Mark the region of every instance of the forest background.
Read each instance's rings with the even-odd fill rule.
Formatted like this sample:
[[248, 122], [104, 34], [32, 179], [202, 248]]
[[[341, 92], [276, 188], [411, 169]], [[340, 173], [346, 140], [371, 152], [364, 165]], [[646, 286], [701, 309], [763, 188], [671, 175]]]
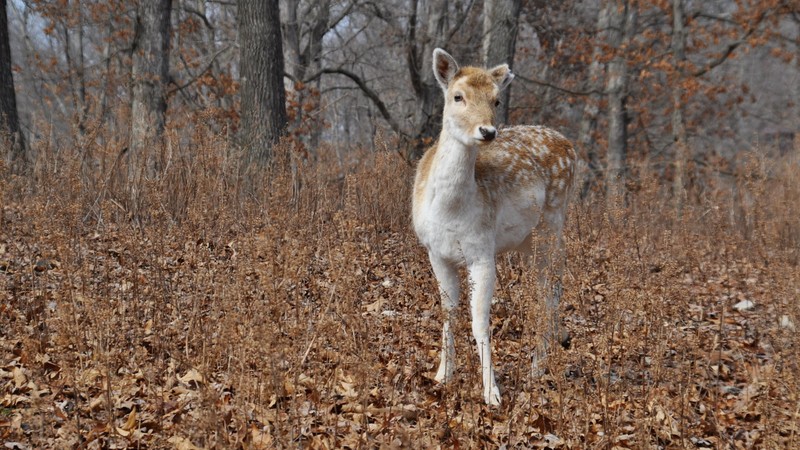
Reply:
[[[4, 0], [0, 24], [0, 111], [2, 138], [0, 245], [0, 440], [9, 448], [236, 448], [511, 447], [524, 448], [795, 448], [800, 440], [798, 337], [800, 206], [800, 2], [793, 0], [611, 0], [550, 2], [534, 0], [284, 0], [168, 0], [138, 1]], [[504, 403], [498, 410], [481, 406], [466, 309], [459, 327], [459, 376], [446, 388], [432, 382], [441, 321], [434, 278], [409, 226], [410, 188], [415, 162], [436, 137], [441, 123], [441, 94], [430, 69], [435, 47], [445, 48], [461, 62], [480, 66], [508, 62], [517, 76], [497, 112], [503, 124], [539, 123], [557, 129], [574, 142], [585, 164], [567, 223], [567, 266], [562, 317], [574, 337], [571, 348], [554, 353], [542, 378], [526, 371], [542, 314], [531, 272], [513, 256], [501, 258], [492, 330]]]

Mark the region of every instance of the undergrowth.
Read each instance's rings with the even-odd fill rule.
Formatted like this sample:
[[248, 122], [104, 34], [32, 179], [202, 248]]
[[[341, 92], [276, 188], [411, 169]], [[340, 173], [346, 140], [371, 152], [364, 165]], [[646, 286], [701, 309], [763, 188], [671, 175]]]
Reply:
[[732, 173], [712, 173], [691, 188], [688, 204], [679, 213], [673, 209], [667, 181], [644, 165], [631, 172], [636, 183], [620, 211], [606, 211], [600, 193], [573, 199], [566, 230], [567, 258], [561, 316], [573, 336], [571, 348], [552, 353], [542, 377], [530, 375], [530, 360], [544, 309], [533, 288], [535, 276], [512, 255], [499, 258], [498, 286], [492, 315], [493, 343], [504, 404], [498, 408], [484, 407], [465, 301], [456, 327], [458, 367], [454, 382], [444, 387], [432, 381], [438, 359], [441, 317], [436, 286], [427, 259], [409, 227], [412, 168], [387, 141], [372, 148], [339, 153], [323, 146], [292, 170], [289, 143], [273, 151], [281, 157], [269, 167], [242, 167], [242, 157], [226, 138], [199, 128], [191, 139], [168, 134], [162, 171], [139, 186], [143, 201], [132, 208], [124, 180], [126, 153], [119, 143], [96, 136], [81, 145], [34, 141], [37, 158], [29, 175], [0, 174], [0, 439], [10, 448], [497, 448], [798, 448], [800, 415], [797, 323], [800, 292], [800, 186], [798, 157], [768, 157], [752, 149]]

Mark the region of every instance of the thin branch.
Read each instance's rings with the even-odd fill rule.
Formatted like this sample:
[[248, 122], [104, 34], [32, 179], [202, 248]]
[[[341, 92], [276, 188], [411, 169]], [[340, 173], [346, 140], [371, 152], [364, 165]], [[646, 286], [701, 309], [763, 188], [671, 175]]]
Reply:
[[343, 8], [343, 9], [339, 15], [331, 20], [328, 25], [328, 29], [326, 32], [331, 30], [338, 26], [341, 21], [351, 13], [357, 1], [354, 0], [349, 3], [347, 7]]
[[533, 84], [550, 88], [554, 89], [561, 92], [576, 96], [587, 96], [597, 94], [605, 95], [605, 91], [596, 89], [592, 89], [587, 91], [579, 91], [559, 86], [543, 80], [528, 78], [521, 75], [515, 74], [515, 78], [529, 84]]
[[324, 95], [329, 93], [341, 91], [360, 91], [360, 88], [356, 86], [341, 86], [336, 85], [320, 90], [320, 95]]
[[182, 8], [185, 12], [196, 15], [203, 21], [205, 25], [209, 30], [213, 30], [214, 28], [207, 17], [202, 13], [198, 10], [190, 6], [184, 5], [183, 4]]
[[[182, 91], [189, 86], [198, 80], [200, 76], [201, 76], [209, 70], [210, 70], [217, 58], [223, 53], [231, 48], [231, 46], [226, 46], [215, 53], [205, 68], [194, 75], [187, 81], [181, 85], [177, 83], [172, 79], [173, 83], [175, 87], [167, 92], [167, 97], [177, 92]], [[187, 72], [189, 72], [188, 67], [183, 60]]]
[[387, 121], [394, 132], [402, 136], [407, 136], [389, 112], [385, 104], [380, 98], [378, 94], [373, 90], [355, 73], [343, 68], [322, 68], [319, 72], [309, 79], [309, 81], [314, 79], [322, 74], [337, 74], [345, 76], [355, 83], [361, 90], [373, 103], [377, 107], [383, 118]]
[[701, 11], [695, 11], [691, 16], [692, 19], [703, 18], [735, 25], [739, 25], [738, 23], [729, 17], [721, 16], [708, 13]]
[[693, 72], [692, 71], [692, 76], [699, 77], [707, 73], [723, 63], [729, 58], [738, 47], [747, 42], [747, 39], [752, 36], [769, 14], [768, 12], [759, 15], [754, 23], [746, 29], [745, 33], [738, 39], [728, 44], [724, 52], [718, 57], [702, 68]]
[[418, 0], [412, 0], [412, 7], [411, 14], [409, 18], [408, 28], [405, 45], [406, 49], [406, 61], [409, 71], [411, 84], [418, 98], [422, 96], [423, 86], [420, 75], [420, 57], [417, 45], [416, 31], [417, 27]]
[[[707, 73], [723, 63], [728, 59], [739, 46], [745, 42], [745, 39], [740, 39], [729, 44], [721, 55], [709, 63], [704, 67], [691, 73], [695, 77], [699, 77]], [[746, 34], [749, 36], [750, 33]]]
[[456, 20], [456, 24], [453, 28], [448, 34], [445, 43], [448, 44], [453, 38], [462, 25], [466, 23], [466, 19], [475, 2], [471, 0]]

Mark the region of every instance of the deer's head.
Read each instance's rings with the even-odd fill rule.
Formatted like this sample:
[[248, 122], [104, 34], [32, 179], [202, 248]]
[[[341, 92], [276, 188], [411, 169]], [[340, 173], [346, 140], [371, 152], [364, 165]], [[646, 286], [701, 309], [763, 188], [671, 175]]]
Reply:
[[443, 128], [452, 136], [466, 145], [473, 145], [492, 141], [496, 136], [495, 113], [498, 102], [498, 94], [507, 87], [514, 77], [507, 64], [502, 64], [490, 69], [471, 67], [460, 68], [454, 58], [442, 49], [436, 48], [433, 54], [433, 68], [436, 79], [444, 91], [445, 99], [443, 118]]

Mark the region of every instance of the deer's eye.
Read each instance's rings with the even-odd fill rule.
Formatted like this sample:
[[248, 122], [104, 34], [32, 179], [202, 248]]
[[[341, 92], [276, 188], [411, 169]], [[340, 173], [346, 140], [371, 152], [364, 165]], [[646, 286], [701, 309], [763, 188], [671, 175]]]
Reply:
[[459, 102], [463, 101], [463, 96], [459, 94], [458, 94], [454, 96], [454, 101]]
[[500, 104], [500, 101], [498, 100], [495, 101], [495, 105], [497, 108]]

